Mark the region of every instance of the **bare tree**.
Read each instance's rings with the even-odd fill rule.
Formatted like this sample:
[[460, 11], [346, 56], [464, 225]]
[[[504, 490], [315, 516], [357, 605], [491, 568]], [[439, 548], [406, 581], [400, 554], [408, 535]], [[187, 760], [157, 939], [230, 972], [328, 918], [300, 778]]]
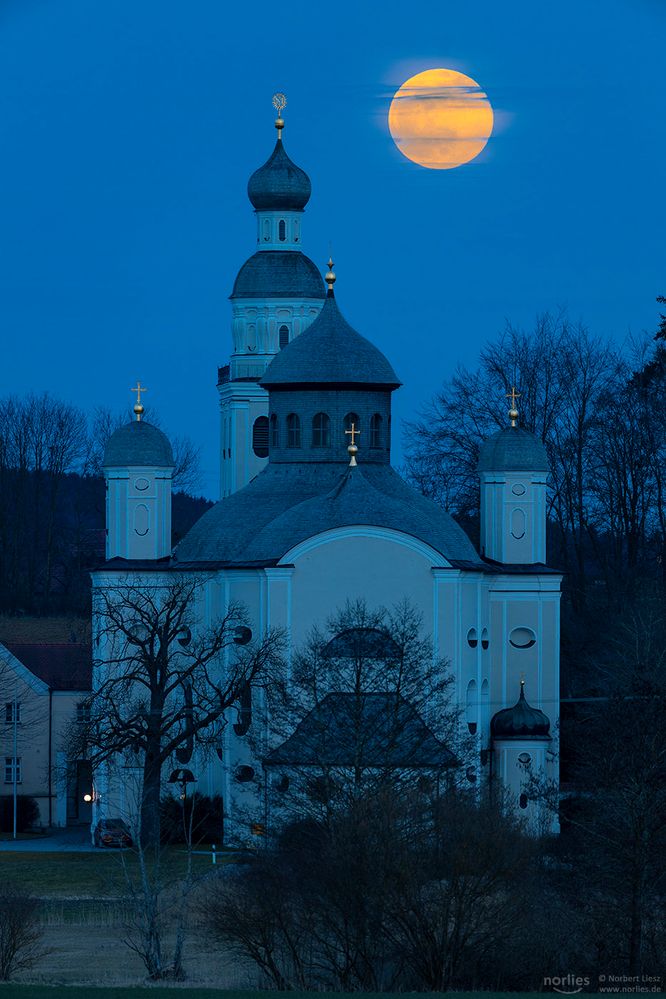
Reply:
[[90, 723], [77, 729], [95, 769], [121, 755], [137, 762], [143, 772], [140, 802], [140, 841], [144, 847], [159, 843], [159, 806], [163, 767], [178, 754], [180, 764], [189, 760], [196, 743], [201, 747], [216, 741], [227, 710], [239, 699], [246, 684], [267, 682], [272, 670], [279, 665], [282, 643], [279, 633], [270, 633], [246, 645], [237, 644], [238, 629], [247, 625], [243, 607], [234, 603], [212, 627], [197, 627], [198, 603], [205, 582], [180, 573], [160, 580], [122, 580], [96, 593], [94, 608], [95, 632], [104, 649], [103, 657], [94, 661], [95, 690], [90, 700]]
[[38, 900], [19, 886], [6, 882], [0, 888], [0, 980], [7, 981], [18, 971], [30, 968], [41, 958], [48, 953], [41, 945], [43, 934], [38, 917]]

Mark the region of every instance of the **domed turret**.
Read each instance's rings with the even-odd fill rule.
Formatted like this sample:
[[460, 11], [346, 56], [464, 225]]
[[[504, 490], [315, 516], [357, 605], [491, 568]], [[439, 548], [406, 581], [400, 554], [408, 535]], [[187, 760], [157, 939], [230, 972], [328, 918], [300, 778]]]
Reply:
[[103, 467], [106, 483], [106, 559], [120, 558], [130, 560], [154, 560], [169, 557], [171, 550], [171, 482], [175, 464], [171, 444], [163, 432], [142, 419], [144, 408], [141, 402], [141, 393], [147, 391], [139, 383], [133, 391], [137, 392], [137, 401], [134, 407], [136, 420], [117, 429], [107, 441], [103, 461]]
[[536, 436], [518, 425], [519, 414], [515, 404], [520, 395], [513, 387], [508, 396], [511, 400], [510, 425], [493, 434], [481, 446], [477, 468], [481, 483], [481, 553], [489, 559], [506, 564], [546, 564], [546, 486], [549, 464], [545, 446]]
[[310, 199], [311, 193], [311, 182], [306, 172], [294, 164], [287, 154], [279, 135], [274, 149], [267, 162], [252, 174], [248, 183], [248, 197], [256, 211], [302, 211]]
[[526, 700], [524, 690], [524, 681], [521, 681], [519, 701], [512, 707], [501, 710], [494, 715], [491, 721], [491, 734], [494, 739], [544, 739], [549, 740], [550, 721], [544, 712], [531, 706]]

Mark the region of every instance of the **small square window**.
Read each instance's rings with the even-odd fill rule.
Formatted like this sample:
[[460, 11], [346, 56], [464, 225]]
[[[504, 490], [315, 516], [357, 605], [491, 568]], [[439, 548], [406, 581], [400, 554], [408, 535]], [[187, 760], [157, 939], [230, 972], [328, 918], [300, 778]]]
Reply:
[[21, 758], [9, 757], [5, 757], [5, 783], [7, 784], [22, 783], [21, 762]]

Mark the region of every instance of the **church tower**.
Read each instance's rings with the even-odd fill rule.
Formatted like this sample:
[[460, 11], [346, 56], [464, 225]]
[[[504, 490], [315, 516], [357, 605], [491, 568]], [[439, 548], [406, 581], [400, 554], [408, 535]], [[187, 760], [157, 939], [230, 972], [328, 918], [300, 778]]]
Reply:
[[137, 401], [134, 408], [136, 420], [117, 429], [110, 437], [105, 448], [103, 467], [106, 486], [106, 559], [155, 560], [169, 557], [171, 553], [171, 481], [175, 466], [171, 444], [163, 432], [142, 419], [144, 408], [141, 402], [141, 392], [146, 390], [137, 384]]
[[275, 122], [277, 141], [270, 159], [250, 177], [248, 195], [257, 219], [257, 250], [240, 269], [231, 294], [233, 349], [229, 365], [219, 368], [218, 375], [221, 415], [221, 498], [227, 497], [242, 488], [266, 466], [269, 446], [268, 395], [259, 383], [273, 357], [311, 324], [321, 309], [325, 295], [321, 274], [315, 264], [301, 251], [302, 217], [311, 193], [311, 183], [306, 173], [294, 164], [286, 153], [282, 139], [284, 95], [276, 94], [273, 100], [278, 116]]
[[480, 547], [481, 555], [488, 559], [505, 564], [546, 564], [546, 487], [549, 465], [545, 447], [532, 433], [518, 426], [517, 394], [514, 387], [511, 394], [512, 406], [509, 412], [510, 425], [486, 440], [480, 450], [478, 467], [481, 489]]

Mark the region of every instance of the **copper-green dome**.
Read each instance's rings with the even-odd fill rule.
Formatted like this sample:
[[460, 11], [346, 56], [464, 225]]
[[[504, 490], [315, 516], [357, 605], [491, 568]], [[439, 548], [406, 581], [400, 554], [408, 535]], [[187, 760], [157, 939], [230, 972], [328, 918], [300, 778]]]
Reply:
[[549, 462], [544, 444], [534, 434], [523, 428], [508, 426], [487, 439], [481, 446], [477, 468], [479, 472], [496, 471], [539, 471], [548, 472]]
[[298, 211], [303, 210], [311, 195], [311, 183], [308, 175], [291, 161], [284, 148], [283, 141], [279, 138], [273, 152], [267, 162], [252, 174], [248, 183], [248, 196], [255, 210], [262, 211]]
[[142, 420], [128, 423], [112, 433], [107, 442], [102, 467], [151, 466], [166, 468], [174, 466], [173, 452], [169, 440], [161, 430]]
[[550, 721], [545, 713], [539, 709], [532, 707], [526, 700], [524, 692], [524, 684], [521, 683], [520, 696], [518, 701], [514, 706], [501, 710], [494, 715], [491, 721], [491, 733], [494, 738], [507, 739], [549, 739]]
[[322, 310], [307, 330], [289, 343], [270, 363], [260, 383], [265, 388], [284, 388], [288, 386], [319, 385], [356, 385], [395, 390], [401, 384], [390, 363], [381, 351], [349, 325], [340, 312], [332, 292], [329, 291]]

